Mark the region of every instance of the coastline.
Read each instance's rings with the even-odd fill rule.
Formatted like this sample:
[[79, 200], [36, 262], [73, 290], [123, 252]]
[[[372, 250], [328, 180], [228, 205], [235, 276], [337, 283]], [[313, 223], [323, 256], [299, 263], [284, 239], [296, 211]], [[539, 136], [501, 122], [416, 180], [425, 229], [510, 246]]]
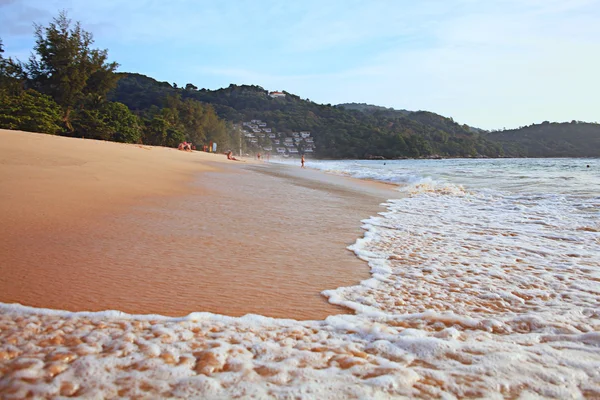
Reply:
[[[230, 163], [221, 154], [187, 153], [175, 150], [5, 131], [1, 135], [21, 135], [19, 144], [4, 140], [5, 154], [1, 184], [11, 195], [2, 199], [4, 228], [1, 232], [0, 301], [28, 306], [74, 311], [118, 310], [131, 314], [160, 314], [175, 317], [198, 311], [237, 316], [250, 313], [283, 318], [320, 319], [348, 310], [329, 304], [320, 292], [354, 284], [369, 277], [368, 265], [345, 248], [361, 236], [360, 220], [383, 210], [379, 205], [395, 194], [387, 185], [328, 175], [323, 172], [264, 163]], [[16, 153], [25, 145], [25, 155]], [[15, 177], [30, 183], [23, 186]], [[92, 160], [84, 160], [90, 151]]]
[[[387, 202], [385, 212], [356, 224], [363, 212], [373, 216], [373, 201], [390, 186], [292, 167], [245, 163], [214, 163], [205, 159], [206, 170], [188, 184], [186, 193], [130, 199], [136, 207], [115, 207], [101, 215], [83, 217], [87, 230], [73, 230], [71, 239], [96, 246], [81, 246], [86, 260], [101, 255], [107, 264], [69, 277], [90, 280], [101, 288], [113, 283], [129, 289], [119, 299], [126, 309], [127, 297], [147, 295], [136, 286], [145, 279], [153, 281], [149, 299], [158, 305], [177, 297], [164, 289], [183, 290], [182, 277], [175, 274], [180, 263], [193, 283], [185, 258], [191, 255], [203, 266], [229, 260], [232, 267], [207, 274], [221, 278], [201, 289], [227, 283], [241, 303], [251, 303], [238, 289], [256, 284], [252, 279], [281, 264], [263, 256], [279, 241], [285, 246], [276, 253], [294, 264], [283, 267], [287, 274], [302, 273], [297, 281], [287, 276], [270, 276], [266, 290], [292, 283], [305, 289], [314, 280], [321, 284], [322, 270], [308, 280], [313, 264], [297, 262], [297, 254], [315, 245], [335, 248], [362, 268], [366, 265], [344, 248], [346, 239], [325, 240], [333, 226], [353, 241], [362, 228], [365, 233], [349, 247], [371, 267], [371, 277], [360, 284], [324, 292], [331, 302], [355, 309], [355, 314], [330, 314], [324, 320], [298, 320], [253, 314], [235, 317], [209, 312], [195, 312], [180, 318], [153, 314], [127, 314], [120, 311], [74, 312], [0, 304], [0, 397], [173, 398], [392, 398], [598, 397], [598, 358], [597, 263], [592, 262], [598, 230], [589, 225], [586, 212], [570, 216], [570, 225], [555, 224], [558, 237], [577, 235], [586, 244], [576, 259], [562, 251], [547, 252], [541, 260], [537, 247], [560, 249], [570, 246], [550, 237], [545, 227], [524, 225], [514, 205], [523, 198], [497, 197], [491, 212], [488, 197], [424, 185], [419, 192]], [[164, 277], [159, 272], [164, 266], [149, 263], [144, 275], [123, 276], [120, 282], [102, 280], [114, 261], [122, 273], [144, 254], [130, 239], [124, 247], [118, 237], [107, 236], [102, 229], [145, 243], [152, 243], [150, 260], [172, 260]], [[194, 248], [180, 245], [194, 232], [210, 250], [194, 254]], [[249, 260], [254, 263], [244, 274], [235, 260]], [[237, 283], [223, 278], [222, 272], [241, 277]], [[550, 210], [545, 221], [564, 219]], [[562, 269], [563, 262], [579, 264], [581, 268]], [[509, 215], [496, 224], [485, 218]], [[266, 304], [289, 300], [275, 295]], [[315, 224], [300, 217], [308, 212]], [[57, 239], [68, 238], [59, 229]], [[497, 262], [486, 256], [494, 251]], [[312, 299], [302, 305], [312, 309]], [[88, 290], [87, 297], [101, 294]], [[463, 169], [453, 171], [461, 178]], [[126, 255], [133, 257], [120, 265]]]

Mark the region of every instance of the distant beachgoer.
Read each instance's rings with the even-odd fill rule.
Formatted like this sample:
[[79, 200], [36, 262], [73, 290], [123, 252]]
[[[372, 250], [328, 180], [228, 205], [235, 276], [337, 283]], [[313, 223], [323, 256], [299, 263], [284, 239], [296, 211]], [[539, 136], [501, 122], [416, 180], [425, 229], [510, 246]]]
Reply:
[[178, 147], [179, 150], [187, 151], [191, 151], [192, 149], [192, 144], [185, 141], [184, 142], [179, 144]]
[[230, 160], [238, 161], [238, 159], [233, 156], [232, 155], [232, 151], [229, 151], [227, 154], [227, 159]]
[[305, 168], [305, 158], [303, 154], [301, 157], [301, 168]]
[[261, 154], [259, 153], [257, 153], [257, 159], [260, 160]]

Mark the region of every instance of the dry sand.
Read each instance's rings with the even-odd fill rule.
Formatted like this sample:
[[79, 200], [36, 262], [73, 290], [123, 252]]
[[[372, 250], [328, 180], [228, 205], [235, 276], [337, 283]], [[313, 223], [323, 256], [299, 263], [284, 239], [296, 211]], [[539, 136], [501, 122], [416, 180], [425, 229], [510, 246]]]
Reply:
[[0, 302], [74, 311], [116, 309], [135, 314], [157, 313], [174, 317], [197, 311], [207, 311], [234, 316], [256, 313], [268, 316], [302, 319], [319, 319], [345, 310], [329, 305], [320, 294], [322, 290], [351, 285], [369, 277], [367, 265], [344, 248], [361, 236], [360, 220], [383, 210], [378, 204], [396, 195], [390, 187], [327, 175], [308, 169], [227, 161], [223, 155], [59, 137], [0, 129]]

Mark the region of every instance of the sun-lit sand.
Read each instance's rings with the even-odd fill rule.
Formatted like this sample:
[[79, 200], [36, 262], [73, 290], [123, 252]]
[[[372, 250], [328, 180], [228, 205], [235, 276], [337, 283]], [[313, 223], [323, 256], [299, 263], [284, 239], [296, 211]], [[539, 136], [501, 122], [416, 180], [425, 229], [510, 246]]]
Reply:
[[129, 205], [143, 197], [155, 195], [179, 194], [189, 191], [183, 183], [190, 180], [193, 173], [210, 169], [203, 160], [223, 160], [215, 154], [197, 153], [192, 157], [187, 153], [165, 148], [63, 137], [16, 131], [0, 130], [0, 181], [2, 192], [0, 200], [0, 217], [6, 230], [41, 228], [75, 222], [83, 217], [111, 210], [118, 206]]
[[344, 248], [361, 236], [360, 220], [380, 211], [378, 206], [392, 191], [384, 185], [351, 185], [345, 178], [325, 176], [317, 171], [295, 169], [256, 163], [227, 161], [224, 155], [60, 137], [22, 132], [0, 130], [0, 302], [75, 311], [97, 311], [113, 309], [135, 314], [155, 313], [179, 317], [198, 310], [237, 316], [252, 313], [276, 317], [319, 319], [345, 310], [327, 303], [321, 291], [355, 283], [369, 277], [367, 265]]
[[388, 185], [363, 182], [292, 165], [228, 161], [221, 155], [0, 131], [0, 399], [75, 397], [88, 398], [529, 398], [598, 398], [600, 394], [600, 330], [598, 309], [597, 228], [585, 212], [556, 213], [556, 207], [537, 207], [534, 214], [521, 210], [531, 197], [481, 195], [456, 185], [438, 186], [427, 180], [405, 188], [405, 196]]

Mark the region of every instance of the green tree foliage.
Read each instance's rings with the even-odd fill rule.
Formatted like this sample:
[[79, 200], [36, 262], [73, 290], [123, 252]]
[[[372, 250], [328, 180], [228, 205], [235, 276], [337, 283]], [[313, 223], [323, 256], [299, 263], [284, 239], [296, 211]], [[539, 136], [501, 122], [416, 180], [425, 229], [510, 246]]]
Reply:
[[[0, 126], [16, 129], [64, 133], [58, 121], [68, 128], [68, 134], [83, 137], [168, 146], [176, 146], [185, 139], [199, 146], [217, 141], [221, 149], [239, 149], [242, 136], [239, 123], [253, 119], [263, 120], [277, 132], [287, 134], [293, 131], [310, 131], [316, 146], [316, 155], [325, 158], [477, 157], [530, 156], [597, 156], [600, 152], [600, 125], [577, 122], [558, 124], [549, 122], [513, 130], [492, 133], [483, 131], [431, 112], [398, 110], [364, 104], [320, 105], [289, 93], [284, 97], [273, 98], [260, 86], [234, 85], [218, 90], [199, 89], [190, 82], [182, 88], [138, 74], [114, 74], [117, 64], [107, 62], [107, 51], [92, 49], [93, 36], [61, 13], [48, 27], [36, 26], [34, 54], [26, 64], [2, 57], [3, 44], [0, 39]], [[260, 145], [271, 145], [269, 139], [261, 139]], [[299, 146], [302, 152], [307, 143], [301, 142]]]
[[[288, 133], [305, 130], [311, 132], [316, 144], [316, 155], [325, 158], [359, 158], [382, 157], [391, 158], [444, 156], [463, 157], [486, 156], [499, 156], [498, 146], [485, 138], [483, 133], [467, 126], [455, 123], [452, 119], [428, 112], [413, 112], [359, 104], [338, 106], [320, 105], [289, 93], [283, 98], [271, 98], [261, 86], [234, 85], [214, 91], [174, 89], [171, 85], [157, 82], [151, 78], [136, 74], [124, 74], [110, 97], [144, 113], [146, 99], [145, 92], [150, 94], [152, 104], [156, 105], [174, 93], [179, 94], [184, 101], [191, 99], [210, 104], [220, 118], [235, 123], [257, 119], [263, 120], [278, 132]], [[227, 132], [222, 140], [235, 148], [240, 135]]]
[[[93, 37], [77, 23], [73, 24], [63, 12], [46, 27], [36, 25], [34, 53], [28, 63], [3, 57], [4, 45], [0, 39], [0, 127], [125, 142], [140, 142], [173, 147], [186, 140], [199, 145], [217, 142], [221, 149], [239, 148], [242, 135], [239, 123], [253, 119], [262, 119], [278, 133], [309, 130], [316, 143], [316, 155], [325, 158], [359, 158], [382, 157], [389, 158], [442, 156], [459, 157], [479, 157], [527, 156], [534, 157], [573, 156], [598, 156], [600, 152], [600, 125], [575, 121], [559, 124], [545, 121], [541, 124], [499, 132], [486, 132], [431, 112], [399, 110], [364, 104], [320, 105], [289, 93], [284, 97], [272, 98], [261, 86], [235, 85], [214, 91], [198, 88], [190, 82], [182, 88], [138, 74], [114, 74], [118, 64], [107, 62], [107, 50], [92, 49]], [[272, 145], [267, 137], [260, 140], [259, 145]], [[298, 147], [303, 151], [307, 143], [301, 142]]]
[[0, 41], [0, 88], [6, 90], [11, 94], [16, 95], [20, 93], [24, 88], [26, 80], [26, 74], [21, 63], [9, 57], [8, 59], [4, 58], [2, 53], [4, 53], [4, 46], [1, 38]]
[[145, 126], [143, 137], [143, 143], [158, 146], [162, 146], [166, 144], [167, 132], [170, 126], [168, 122], [160, 115], [156, 115], [151, 119], [146, 121]]
[[130, 143], [137, 143], [141, 141], [142, 133], [142, 128], [138, 117], [131, 112], [124, 104], [116, 102], [104, 102], [100, 106], [77, 109], [73, 113], [73, 136]]
[[[115, 86], [119, 76], [114, 73], [117, 63], [107, 63], [107, 50], [92, 49], [93, 39], [91, 34], [83, 30], [79, 22], [73, 24], [63, 12], [46, 27], [36, 25], [34, 53], [27, 64], [3, 57], [4, 45], [0, 39], [0, 127], [33, 131], [64, 134], [79, 137], [133, 143], [143, 143], [174, 147], [186, 140], [200, 145], [213, 141], [225, 147], [235, 129], [217, 116], [212, 106], [191, 98], [182, 98], [179, 92], [198, 90], [193, 84], [187, 84], [185, 88], [178, 89], [176, 84], [158, 83], [141, 75], [135, 75], [124, 85], [134, 96], [124, 98], [123, 102], [107, 101], [107, 93]], [[33, 88], [25, 91], [25, 87]]]
[[133, 73], [116, 73], [120, 78], [116, 90], [109, 94], [109, 99], [121, 102], [125, 104], [132, 110], [138, 114], [146, 117], [150, 117], [154, 114], [156, 110], [163, 107], [168, 96], [172, 96], [178, 93], [168, 82], [159, 82], [144, 75]]
[[211, 105], [207, 105], [208, 112], [206, 112], [205, 116], [203, 121], [206, 134], [206, 141], [211, 142], [215, 142], [220, 143], [222, 147], [230, 148], [230, 142], [227, 131], [225, 122], [217, 116], [213, 109]]
[[20, 91], [18, 94], [11, 94], [8, 90], [0, 88], [0, 128], [20, 130], [53, 134], [59, 134], [63, 132], [61, 124], [61, 108], [54, 102], [52, 98], [33, 90]]
[[193, 143], [203, 143], [206, 139], [206, 130], [205, 123], [206, 115], [209, 111], [206, 105], [194, 100], [188, 99], [182, 101], [180, 96], [173, 96], [167, 97], [167, 108], [171, 123], [175, 126], [178, 126], [179, 130], [184, 134], [184, 138]]
[[188, 141], [199, 146], [211, 142], [216, 142], [224, 146], [228, 145], [229, 139], [227, 125], [216, 114], [211, 106], [192, 99], [182, 99], [180, 95], [168, 95], [163, 101], [165, 107], [159, 108], [154, 106], [142, 113], [147, 116], [143, 142], [148, 144], [175, 147], [183, 141]]
[[176, 127], [168, 127], [167, 132], [166, 139], [164, 145], [168, 147], [176, 147], [185, 140], [185, 134], [180, 130]]
[[70, 114], [74, 107], [82, 102], [89, 96], [102, 98], [115, 85], [118, 77], [113, 73], [119, 65], [115, 62], [107, 63], [107, 51], [90, 48], [94, 42], [92, 34], [82, 29], [79, 22], [73, 24], [63, 11], [46, 27], [35, 25], [35, 34], [36, 42], [33, 53], [26, 67], [31, 86], [43, 93], [50, 95], [63, 109], [63, 120], [68, 128], [72, 130]]
[[513, 156], [538, 157], [598, 157], [600, 153], [600, 124], [594, 123], [576, 122], [552, 123], [546, 121], [542, 123], [520, 128], [488, 133], [487, 139], [496, 143], [497, 151]]
[[162, 112], [156, 115], [146, 122], [143, 139], [143, 143], [158, 146], [177, 147], [181, 142], [185, 141], [185, 135], [178, 124], [173, 124], [169, 119], [169, 110], [162, 110]]

